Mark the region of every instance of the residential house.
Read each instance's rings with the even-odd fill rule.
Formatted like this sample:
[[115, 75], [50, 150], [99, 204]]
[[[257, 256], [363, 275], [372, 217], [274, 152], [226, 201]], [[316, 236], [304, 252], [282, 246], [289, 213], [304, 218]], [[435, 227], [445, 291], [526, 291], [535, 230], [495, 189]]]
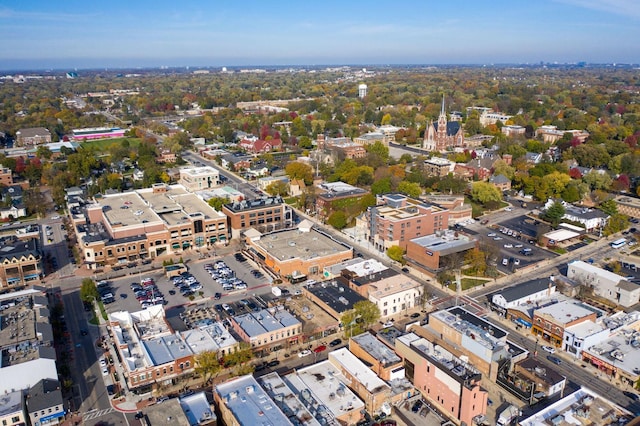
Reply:
[[282, 149], [282, 143], [281, 139], [275, 139], [261, 140], [263, 139], [252, 140], [244, 139], [238, 143], [238, 146], [243, 149], [247, 152], [253, 154], [262, 154], [274, 151], [278, 151]]
[[496, 187], [502, 192], [507, 191], [511, 189], [511, 180], [504, 175], [502, 174], [498, 174], [500, 175], [494, 175], [489, 178], [489, 183], [493, 184]]
[[0, 164], [0, 185], [3, 186], [9, 186], [13, 185], [12, 172], [12, 170]]

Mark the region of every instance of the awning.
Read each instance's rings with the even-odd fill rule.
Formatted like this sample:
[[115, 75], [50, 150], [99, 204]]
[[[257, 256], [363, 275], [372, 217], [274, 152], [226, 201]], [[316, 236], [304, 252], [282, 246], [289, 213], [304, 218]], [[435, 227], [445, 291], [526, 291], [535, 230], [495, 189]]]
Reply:
[[25, 274], [24, 279], [34, 279], [38, 277], [38, 274], [28, 274], [30, 275], [26, 275]]
[[190, 247], [191, 244], [188, 242], [183, 242], [182, 245], [183, 248], [187, 248]]
[[226, 240], [226, 236], [222, 235], [220, 237], [219, 235], [219, 240], [224, 241], [222, 240]]
[[7, 281], [9, 283], [17, 282], [21, 280], [20, 279], [19, 277], [13, 277], [11, 278], [7, 278], [6, 282]]
[[531, 323], [524, 320], [520, 318], [516, 318], [515, 321], [516, 322], [522, 325], [523, 325], [528, 328], [532, 327], [532, 325]]
[[176, 249], [180, 248], [180, 244], [178, 243], [173, 243], [172, 246], [172, 248]]
[[213, 243], [217, 241], [217, 238], [215, 237], [210, 237], [210, 242]]

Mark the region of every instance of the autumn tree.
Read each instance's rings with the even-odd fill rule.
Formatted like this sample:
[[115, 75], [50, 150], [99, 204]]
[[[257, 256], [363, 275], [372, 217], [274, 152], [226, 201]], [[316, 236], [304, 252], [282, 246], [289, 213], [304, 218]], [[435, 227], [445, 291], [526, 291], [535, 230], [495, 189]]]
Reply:
[[387, 256], [391, 259], [397, 262], [404, 264], [405, 262], [404, 255], [405, 251], [400, 246], [394, 245], [388, 248], [386, 252]]
[[345, 228], [347, 225], [347, 217], [346, 213], [342, 210], [338, 210], [331, 213], [327, 219], [327, 223], [336, 229], [340, 230]]
[[340, 323], [345, 334], [345, 338], [349, 338], [353, 336], [361, 334], [368, 330], [370, 326], [377, 322], [380, 318], [381, 313], [377, 305], [369, 300], [363, 300], [355, 303], [353, 309], [345, 312], [341, 317]]
[[286, 165], [285, 172], [290, 180], [299, 179], [303, 180], [307, 186], [313, 184], [313, 170], [311, 166], [305, 163], [297, 161], [293, 161]]
[[408, 196], [412, 198], [418, 198], [422, 193], [422, 189], [419, 184], [411, 182], [405, 181], [401, 181], [398, 185], [397, 191]]
[[194, 360], [195, 362], [195, 372], [203, 378], [205, 384], [209, 384], [213, 378], [222, 368], [219, 361], [218, 357], [218, 353], [215, 351], [205, 351], [196, 355]]
[[227, 197], [211, 197], [206, 203], [217, 211], [221, 211], [223, 205], [226, 204], [230, 203], [230, 199]]
[[279, 195], [280, 196], [284, 196], [288, 195], [289, 191], [289, 187], [288, 183], [282, 180], [275, 180], [266, 187], [265, 190], [268, 193], [273, 196]]

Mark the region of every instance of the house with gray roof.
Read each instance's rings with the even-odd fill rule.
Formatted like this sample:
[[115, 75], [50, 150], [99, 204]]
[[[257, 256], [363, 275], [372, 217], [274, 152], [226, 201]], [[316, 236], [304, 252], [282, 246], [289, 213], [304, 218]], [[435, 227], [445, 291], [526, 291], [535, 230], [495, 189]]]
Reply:
[[43, 379], [38, 382], [28, 391], [28, 395], [26, 399], [26, 408], [32, 425], [43, 425], [51, 423], [57, 423], [56, 419], [62, 418], [65, 414], [60, 384], [59, 380], [51, 379]]

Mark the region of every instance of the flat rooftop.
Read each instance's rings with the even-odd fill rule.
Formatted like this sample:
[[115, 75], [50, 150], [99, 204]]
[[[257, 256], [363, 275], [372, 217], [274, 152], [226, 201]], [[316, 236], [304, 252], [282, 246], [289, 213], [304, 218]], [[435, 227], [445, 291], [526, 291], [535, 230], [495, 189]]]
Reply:
[[620, 196], [615, 198], [615, 202], [619, 204], [631, 207], [640, 209], [640, 199], [638, 198], [627, 196]]
[[216, 175], [219, 174], [218, 170], [213, 167], [209, 166], [203, 166], [199, 167], [188, 167], [180, 168], [180, 174], [187, 174], [191, 176], [198, 177], [205, 177], [214, 174]]
[[548, 316], [554, 319], [558, 324], [566, 324], [594, 313], [593, 309], [589, 309], [582, 305], [571, 301], [562, 301], [535, 310], [533, 315], [544, 316]]
[[438, 366], [442, 370], [446, 371], [453, 378], [460, 382], [464, 382], [471, 379], [475, 379], [479, 380], [481, 376], [480, 372], [474, 368], [471, 364], [463, 361], [439, 345], [435, 345], [427, 339], [420, 337], [413, 333], [409, 333], [398, 338], [398, 340]]
[[119, 194], [102, 196], [99, 201], [104, 216], [112, 227], [137, 225], [138, 224], [159, 222], [160, 218], [153, 210], [149, 208], [144, 199], [136, 192], [127, 192]]
[[453, 328], [461, 334], [471, 333], [475, 336], [475, 340], [484, 346], [494, 351], [503, 345], [507, 335], [506, 331], [459, 307], [455, 307], [429, 314], [429, 317], [433, 317]]
[[604, 341], [583, 350], [585, 352], [613, 366], [617, 369], [623, 370], [632, 377], [640, 375], [640, 332], [630, 328], [625, 328], [615, 335]]
[[190, 425], [196, 425], [202, 422], [216, 421], [216, 416], [206, 397], [205, 392], [197, 392], [199, 393], [180, 398], [179, 402], [182, 409], [189, 421]]
[[[347, 380], [333, 364], [326, 360], [293, 372], [284, 376], [284, 380], [291, 389], [297, 394], [299, 398], [322, 424], [322, 417], [330, 424], [337, 424], [336, 418], [341, 417], [350, 412], [360, 414], [360, 410], [364, 409], [364, 404], [353, 391], [346, 386]], [[322, 410], [320, 406], [324, 406], [327, 410]]]
[[172, 335], [144, 340], [142, 343], [147, 351], [154, 365], [161, 365], [172, 362], [180, 358], [184, 358], [194, 353], [192, 351], [179, 336]]
[[211, 351], [218, 352], [226, 348], [235, 346], [238, 342], [226, 329], [221, 323], [217, 322], [194, 329], [187, 330], [180, 333], [181, 337], [189, 348], [195, 353], [199, 353], [207, 351]]
[[351, 339], [367, 352], [372, 357], [382, 364], [385, 368], [392, 365], [398, 364], [401, 362], [401, 358], [397, 356], [395, 352], [371, 334], [368, 331], [359, 335], [351, 337]]
[[290, 313], [283, 309], [270, 308], [233, 317], [234, 320], [250, 338], [257, 337], [261, 335], [288, 327], [298, 325], [302, 323]]
[[254, 426], [265, 425], [294, 425], [289, 419], [278, 407], [276, 403], [258, 383], [254, 376], [250, 375], [244, 375], [236, 378], [216, 386], [214, 390], [219, 396], [222, 402], [233, 415], [240, 425]]
[[[629, 411], [606, 399], [600, 395], [586, 388], [582, 388], [577, 391], [548, 406], [529, 417], [518, 422], [522, 426], [554, 425], [557, 426], [575, 426], [625, 424], [633, 420], [634, 416]], [[613, 422], [614, 416], [619, 422]]]
[[312, 229], [308, 232], [297, 230], [288, 230], [270, 233], [261, 237], [260, 240], [254, 242], [255, 245], [260, 247], [267, 253], [281, 261], [286, 261], [296, 259], [300, 259], [306, 261], [338, 253], [343, 253], [352, 252], [351, 248], [337, 241], [314, 229]]
[[425, 250], [433, 252], [438, 252], [440, 256], [444, 256], [450, 254], [474, 248], [476, 243], [475, 240], [461, 234], [457, 234], [447, 230], [444, 234], [433, 234], [412, 239], [411, 242], [423, 247]]
[[[280, 410], [288, 416], [292, 423], [296, 424], [312, 426], [318, 426], [321, 424], [309, 410], [317, 411], [317, 407], [312, 407], [309, 403], [309, 398], [305, 399], [305, 403], [301, 402], [299, 393], [294, 391], [276, 372], [271, 372], [260, 377], [258, 381], [262, 387], [274, 401]], [[332, 424], [332, 418], [327, 415], [325, 424]], [[326, 412], [321, 413], [326, 415]]]
[[383, 279], [370, 285], [369, 296], [379, 300], [385, 297], [401, 292], [413, 289], [419, 288], [422, 286], [420, 283], [404, 274], [399, 274]]
[[[569, 262], [568, 267], [571, 271], [572, 267], [576, 272], [574, 273], [578, 276], [582, 276], [586, 275], [586, 277], [595, 281], [595, 278], [598, 277], [605, 279], [612, 282], [616, 283], [624, 279], [624, 277], [614, 273], [598, 267], [591, 264], [583, 261], [577, 260], [578, 261]], [[569, 270], [566, 274], [571, 275]]]
[[353, 258], [325, 268], [330, 274], [336, 276], [340, 275], [343, 270], [347, 270], [359, 277], [376, 273], [390, 269], [380, 262], [374, 259]]
[[163, 426], [169, 424], [179, 426], [192, 426], [192, 425], [182, 409], [180, 402], [177, 398], [172, 398], [160, 404], [155, 404], [145, 408], [144, 412], [151, 426]]
[[326, 305], [336, 312], [341, 313], [351, 310], [356, 303], [367, 299], [351, 289], [347, 286], [339, 284], [337, 280], [332, 280], [305, 286], [304, 289], [315, 296]]
[[225, 204], [225, 207], [231, 211], [236, 213], [246, 211], [269, 208], [277, 207], [281, 206], [284, 202], [280, 195], [275, 197], [266, 197], [250, 200], [245, 200], [233, 202], [234, 203]]
[[390, 391], [390, 387], [386, 382], [381, 379], [369, 368], [346, 348], [342, 348], [329, 353], [329, 361], [335, 365], [339, 365], [353, 377], [357, 377], [357, 380], [366, 388], [368, 392], [373, 394], [386, 391]]

